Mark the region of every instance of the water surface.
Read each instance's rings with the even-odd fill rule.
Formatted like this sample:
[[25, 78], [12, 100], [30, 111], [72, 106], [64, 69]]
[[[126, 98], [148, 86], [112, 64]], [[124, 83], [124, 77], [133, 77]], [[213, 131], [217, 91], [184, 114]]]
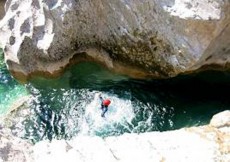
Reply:
[[[95, 135], [104, 137], [109, 136], [120, 135], [124, 133], [137, 133], [153, 131], [163, 131], [176, 129], [184, 127], [203, 125], [208, 123], [214, 114], [224, 110], [229, 109], [230, 103], [229, 104], [227, 93], [230, 88], [229, 84], [230, 76], [228, 73], [221, 73], [212, 71], [192, 76], [180, 76], [176, 78], [167, 80], [135, 80], [127, 77], [112, 73], [93, 63], [82, 63], [72, 67], [61, 77], [55, 80], [50, 80], [39, 78], [32, 81], [28, 88], [37, 100], [31, 105], [31, 109], [35, 111], [33, 121], [40, 124], [34, 126], [34, 123], [28, 130], [38, 130], [27, 136], [39, 138], [70, 138], [76, 135]], [[100, 118], [100, 102], [98, 98], [98, 93], [102, 93], [103, 98], [109, 98], [112, 102], [106, 115], [106, 118]]]
[[[1, 61], [0, 75], [0, 108], [1, 114], [6, 113], [12, 103], [21, 96], [29, 94], [33, 96], [32, 102], [28, 103], [23, 110], [27, 110], [29, 115], [22, 115], [26, 113], [17, 113], [18, 117], [13, 117], [14, 123], [11, 127], [12, 131], [17, 135], [35, 142], [44, 139], [69, 139], [74, 136], [81, 135], [99, 136], [103, 137], [112, 136], [117, 136], [126, 133], [138, 133], [154, 131], [166, 131], [185, 127], [202, 125], [208, 123], [213, 115], [221, 111], [228, 109], [230, 105], [227, 94], [230, 89], [230, 74], [223, 72], [216, 72], [212, 71], [190, 76], [180, 76], [172, 79], [164, 80], [137, 80], [113, 73], [94, 63], [81, 63], [71, 67], [60, 77], [56, 79], [47, 79], [39, 77], [30, 81], [27, 85], [22, 85], [15, 81], [7, 71], [5, 66]], [[98, 98], [100, 92], [104, 98], [108, 98], [112, 101], [105, 118], [101, 118], [100, 102]]]
[[21, 85], [16, 81], [15, 81], [9, 73], [4, 62], [3, 53], [1, 48], [0, 51], [0, 117], [4, 114], [6, 114], [10, 108], [10, 107], [14, 101], [15, 101], [21, 97], [27, 95], [27, 92], [25, 87], [23, 86], [25, 85]]

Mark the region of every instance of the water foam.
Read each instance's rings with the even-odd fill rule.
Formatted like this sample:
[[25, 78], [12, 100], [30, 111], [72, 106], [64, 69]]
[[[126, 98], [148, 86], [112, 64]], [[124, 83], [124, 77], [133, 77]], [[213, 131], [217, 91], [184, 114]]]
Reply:
[[106, 113], [104, 118], [101, 117], [101, 112], [102, 112], [100, 108], [101, 106], [100, 100], [97, 93], [94, 96], [94, 97], [93, 101], [88, 104], [85, 109], [85, 113], [80, 132], [79, 134], [90, 135], [94, 135], [101, 134], [103, 131], [103, 134], [111, 132], [115, 132], [113, 133], [116, 134], [116, 128], [119, 127], [126, 126], [126, 123], [131, 123], [132, 120], [135, 116], [133, 109], [133, 107], [131, 101], [126, 99], [121, 99], [116, 96], [117, 95], [108, 94], [104, 94], [103, 96], [104, 98], [108, 98], [112, 101], [108, 109], [108, 112]]

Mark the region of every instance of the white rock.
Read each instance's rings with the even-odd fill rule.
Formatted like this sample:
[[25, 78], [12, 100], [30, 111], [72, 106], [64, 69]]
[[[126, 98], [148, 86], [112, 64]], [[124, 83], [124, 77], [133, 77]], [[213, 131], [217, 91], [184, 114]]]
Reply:
[[211, 119], [210, 125], [211, 125], [218, 128], [225, 127], [230, 127], [230, 111], [226, 110], [227, 111], [224, 111], [213, 116], [212, 121]]

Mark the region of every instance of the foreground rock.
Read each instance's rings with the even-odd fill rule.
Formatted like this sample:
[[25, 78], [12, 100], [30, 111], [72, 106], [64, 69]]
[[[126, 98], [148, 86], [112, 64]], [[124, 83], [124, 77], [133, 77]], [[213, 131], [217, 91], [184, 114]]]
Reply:
[[[165, 132], [155, 132], [139, 134], [127, 134], [117, 137], [109, 137], [104, 139], [97, 137], [91, 137], [85, 136], [81, 137], [77, 137], [70, 141], [66, 141], [62, 140], [58, 141], [53, 141], [49, 143], [45, 141], [37, 143], [34, 148], [35, 157], [36, 161], [42, 162], [47, 161], [84, 161], [89, 162], [102, 161], [117, 162], [115, 161], [130, 162], [154, 162], [160, 162], [164, 161], [173, 162], [183, 161], [190, 162], [221, 162], [219, 161], [226, 162], [230, 161], [230, 111], [226, 111], [214, 116], [210, 125], [200, 127], [196, 127]], [[216, 123], [222, 123], [220, 125]]]
[[70, 61], [75, 54], [75, 61], [81, 61], [92, 60], [101, 63], [114, 70], [131, 75], [135, 77], [171, 77], [179, 74], [208, 68], [215, 69], [229, 69], [230, 35], [230, 1], [212, 0], [191, 1], [183, 0], [178, 0], [174, 1], [168, 0], [159, 1], [155, 0], [145, 0], [145, 2], [137, 0], [127, 1], [109, 1], [101, 0], [97, 1], [75, 0], [39, 0], [35, 1], [31, 0], [26, 1], [22, 0], [8, 0], [6, 4], [6, 15], [0, 24], [1, 47], [4, 49], [6, 62], [9, 68], [18, 79], [31, 74], [58, 74], [58, 70], [62, 70]]
[[[26, 161], [30, 162], [34, 161], [39, 162], [48, 162], [52, 161], [59, 162], [65, 161], [66, 162], [81, 161], [90, 162], [103, 161], [114, 162], [118, 161], [125, 162], [153, 162], [176, 162], [180, 161], [193, 162], [226, 162], [230, 161], [230, 111], [225, 111], [214, 116], [209, 125], [198, 127], [187, 128], [173, 131], [161, 132], [154, 132], [139, 134], [126, 134], [116, 137], [108, 137], [104, 139], [98, 137], [82, 136], [78, 136], [71, 140], [53, 140], [52, 142], [44, 141], [39, 142], [33, 146], [30, 144], [20, 139], [14, 138], [7, 133], [3, 133], [0, 129], [1, 142], [0, 147], [0, 161]], [[29, 151], [33, 149], [33, 153]]]
[[10, 130], [5, 128], [3, 128], [0, 124], [0, 162], [29, 162], [33, 161], [33, 157], [32, 144], [29, 143], [23, 140], [12, 135]]

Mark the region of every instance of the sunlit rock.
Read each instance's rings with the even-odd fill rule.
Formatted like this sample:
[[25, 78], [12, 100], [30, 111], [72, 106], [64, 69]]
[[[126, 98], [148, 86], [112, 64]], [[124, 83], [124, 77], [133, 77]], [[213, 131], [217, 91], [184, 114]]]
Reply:
[[31, 162], [33, 161], [33, 157], [32, 144], [26, 141], [16, 137], [11, 134], [10, 129], [3, 128], [0, 124], [0, 162], [14, 162], [18, 161], [23, 162], [21, 161]]
[[[84, 161], [88, 162], [101, 161], [107, 161], [111, 162], [115, 161], [130, 162], [134, 161], [137, 162], [150, 162], [154, 161], [159, 162], [163, 161], [173, 162], [184, 161], [191, 162], [195, 161], [200, 162], [209, 161], [207, 162], [226, 161], [226, 162], [230, 160], [230, 133], [224, 133], [217, 127], [210, 125], [205, 126], [180, 129], [180, 130], [161, 132], [154, 132], [138, 134], [126, 134], [116, 137], [108, 137], [104, 139], [98, 137], [82, 136], [78, 136], [69, 141], [59, 140], [55, 140], [50, 143], [47, 141], [43, 141], [38, 143], [33, 147], [36, 161], [42, 162], [49, 161]], [[228, 122], [230, 121], [229, 111], [226, 111], [224, 117], [222, 113], [215, 115], [212, 121], [217, 119], [224, 120]], [[222, 126], [229, 131], [229, 125]]]
[[211, 125], [217, 128], [226, 127], [230, 127], [230, 118], [229, 120], [230, 115], [230, 111], [225, 111], [223, 112], [218, 114], [214, 116], [213, 117], [210, 123], [210, 125]]
[[129, 1], [90, 1], [82, 0], [78, 1], [70, 0], [39, 0], [35, 1], [31, 0], [26, 1], [22, 0], [11, 0], [6, 3], [6, 15], [0, 23], [0, 27], [1, 47], [4, 49], [6, 62], [9, 68], [17, 78], [34, 74], [46, 75], [47, 74], [58, 74], [58, 70], [62, 70], [69, 62], [71, 58], [75, 55], [74, 62], [92, 60], [106, 65], [108, 68], [137, 77], [171, 77], [183, 73], [210, 68], [213, 69], [229, 69], [229, 53], [230, 41], [229, 37], [230, 33], [230, 2], [217, 0], [213, 1], [205, 0], [200, 1], [176, 0], [177, 1], [165, 0], [161, 1], [151, 0], [141, 1], [137, 0]]

